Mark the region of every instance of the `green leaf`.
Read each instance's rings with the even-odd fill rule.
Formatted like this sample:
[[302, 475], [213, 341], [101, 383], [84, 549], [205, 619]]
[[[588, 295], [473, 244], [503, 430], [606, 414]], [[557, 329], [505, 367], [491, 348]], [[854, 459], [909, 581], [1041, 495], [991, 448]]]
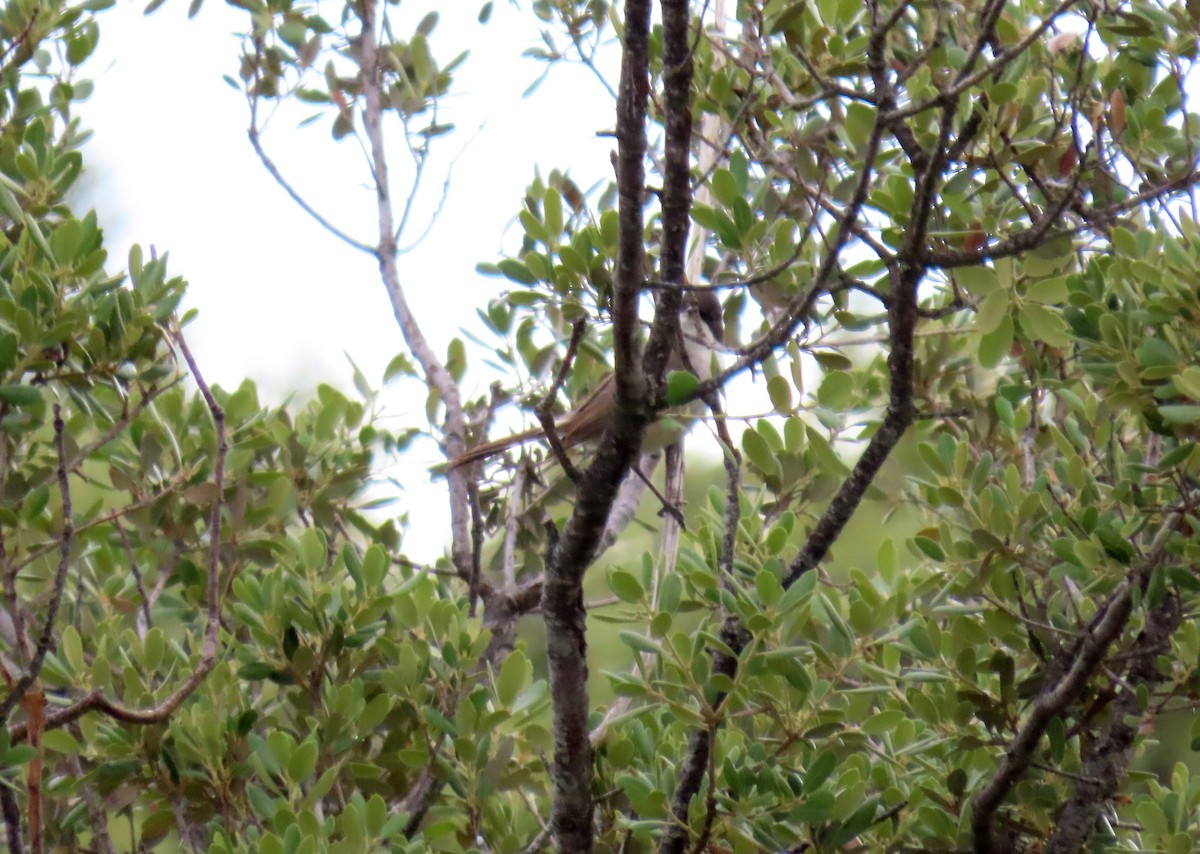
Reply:
[[899, 710], [885, 710], [872, 715], [864, 721], [861, 727], [863, 732], [869, 735], [881, 735], [895, 729], [905, 718], [905, 713]]
[[628, 630], [623, 630], [619, 632], [620, 640], [635, 651], [645, 653], [658, 654], [662, 654], [662, 647], [654, 641], [644, 636]]
[[1179, 405], [1163, 405], [1158, 407], [1158, 411], [1165, 423], [1178, 425], [1191, 424], [1200, 421], [1200, 405], [1194, 404], [1183, 404]]
[[377, 793], [372, 795], [366, 804], [364, 820], [366, 831], [372, 837], [378, 837], [382, 830], [387, 818], [387, 805], [382, 797]]
[[1035, 303], [1025, 303], [1018, 309], [1018, 318], [1023, 329], [1028, 336], [1057, 348], [1065, 348], [1071, 344], [1072, 340], [1069, 328], [1061, 315], [1057, 312]]
[[1166, 835], [1171, 831], [1166, 817], [1160, 805], [1153, 801], [1144, 798], [1138, 802], [1135, 808], [1136, 816], [1144, 831], [1155, 836], [1161, 837]]
[[391, 711], [394, 705], [393, 698], [386, 693], [381, 693], [369, 701], [355, 720], [357, 730], [361, 733], [369, 733], [381, 724]]
[[1112, 245], [1120, 255], [1130, 258], [1136, 258], [1138, 254], [1137, 242], [1135, 237], [1132, 232], [1123, 227], [1118, 226], [1111, 229], [1110, 234]]
[[18, 407], [25, 407], [33, 405], [41, 400], [40, 390], [29, 385], [9, 384], [0, 386], [0, 402]]
[[976, 327], [979, 332], [986, 334], [994, 331], [1004, 318], [1008, 316], [1010, 305], [1010, 295], [1005, 289], [998, 289], [988, 294], [979, 304], [976, 313]]
[[610, 589], [620, 599], [628, 603], [635, 604], [643, 600], [645, 593], [642, 583], [631, 573], [625, 570], [615, 569], [608, 573], [608, 581]]
[[835, 769], [838, 762], [837, 755], [831, 750], [825, 750], [816, 757], [810, 764], [804, 777], [804, 792], [810, 794], [817, 790], [828, 778]]
[[363, 556], [360, 572], [361, 572], [366, 589], [374, 594], [382, 589], [383, 582], [387, 572], [388, 558], [383, 549], [377, 545], [372, 545]]
[[520, 650], [515, 650], [508, 655], [502, 665], [496, 680], [497, 697], [504, 706], [511, 706], [525, 686], [528, 677], [529, 669], [526, 657]]
[[502, 274], [510, 280], [523, 285], [533, 285], [537, 283], [537, 278], [531, 273], [526, 265], [516, 259], [506, 258], [497, 263], [497, 267]]
[[564, 225], [563, 221], [562, 200], [558, 191], [552, 187], [547, 189], [543, 202], [543, 219], [548, 238], [550, 238], [548, 242], [553, 245], [557, 244], [559, 236], [563, 230]]
[[421, 19], [416, 28], [416, 32], [423, 36], [429, 36], [437, 25], [439, 16], [437, 11], [431, 11]]
[[755, 585], [759, 600], [765, 607], [772, 607], [781, 601], [784, 592], [778, 577], [770, 570], [764, 567], [755, 576]]
[[699, 385], [699, 379], [693, 374], [687, 371], [670, 371], [666, 379], [667, 385], [666, 397], [668, 406], [675, 406], [681, 405], [690, 401]]
[[37, 749], [30, 745], [26, 744], [19, 744], [0, 753], [0, 768], [11, 768], [22, 765], [30, 761], [33, 757], [37, 755]]
[[1030, 287], [1026, 292], [1026, 298], [1041, 303], [1058, 305], [1065, 302], [1068, 298], [1068, 276], [1058, 276], [1040, 281]]
[[1097, 528], [1094, 533], [1106, 553], [1123, 565], [1130, 565], [1135, 555], [1134, 548], [1127, 538], [1118, 531], [1110, 528]]
[[557, 251], [560, 259], [564, 267], [571, 272], [586, 277], [589, 273], [588, 263], [586, 259], [580, 252], [570, 245], [565, 244], [558, 247]]
[[710, 185], [714, 198], [726, 207], [732, 206], [736, 200], [740, 199], [741, 195], [737, 188], [736, 180], [728, 169], [720, 168], [714, 171], [710, 181]]
[[265, 662], [250, 662], [240, 664], [238, 668], [238, 675], [240, 679], [248, 681], [260, 681], [268, 678], [277, 672], [277, 668]]
[[940, 544], [928, 537], [922, 536], [914, 536], [912, 541], [917, 548], [927, 556], [932, 559], [940, 562], [945, 560], [946, 555]]
[[785, 415], [789, 414], [793, 411], [792, 396], [792, 387], [786, 378], [777, 375], [768, 380], [767, 387], [768, 395], [773, 407], [777, 413]]
[[319, 755], [319, 749], [315, 738], [309, 737], [294, 749], [287, 764], [288, 777], [295, 782], [301, 782], [309, 778], [315, 771]]
[[48, 749], [67, 756], [78, 755], [83, 748], [70, 732], [64, 729], [46, 731], [42, 736], [42, 744]]
[[808, 597], [816, 587], [817, 579], [817, 572], [810, 571], [802, 574], [787, 589], [777, 605], [778, 612], [782, 614], [788, 613]]
[[153, 627], [147, 633], [143, 645], [142, 663], [147, 670], [152, 671], [156, 670], [162, 662], [166, 647], [166, 638], [161, 628]]
[[301, 555], [305, 568], [309, 570], [317, 570], [325, 565], [327, 557], [327, 547], [324, 534], [316, 528], [307, 528], [301, 536], [300, 543]]
[[850, 406], [853, 401], [855, 390], [855, 378], [849, 371], [831, 371], [824, 377], [818, 390], [817, 397], [821, 404], [835, 411], [840, 411]]
[[835, 796], [833, 792], [825, 789], [814, 792], [790, 811], [789, 818], [793, 821], [804, 824], [817, 825], [823, 824], [832, 819]]
[[73, 625], [68, 625], [63, 629], [59, 643], [59, 648], [66, 663], [73, 673], [79, 674], [85, 672], [85, 663], [80, 635]]
[[1175, 376], [1173, 382], [1177, 389], [1184, 395], [1193, 400], [1200, 400], [1200, 368], [1194, 365], [1190, 365]]
[[765, 439], [756, 429], [748, 428], [742, 434], [742, 449], [752, 464], [765, 473], [771, 474], [779, 472], [779, 463], [774, 452]]
[[1161, 471], [1170, 469], [1183, 464], [1193, 455], [1197, 447], [1196, 442], [1185, 442], [1178, 447], [1166, 453], [1158, 460], [1158, 469]]
[[1178, 831], [1167, 841], [1165, 850], [1167, 854], [1191, 854], [1194, 850], [1194, 843], [1191, 835], [1185, 831]]
[[980, 364], [985, 367], [994, 367], [1006, 356], [1010, 353], [1014, 337], [1014, 326], [1010, 316], [1004, 315], [994, 329], [980, 336], [979, 345], [977, 353]]
[[955, 271], [954, 278], [958, 285], [969, 293], [976, 300], [982, 299], [1000, 287], [999, 280], [994, 269], [980, 265], [964, 267]]

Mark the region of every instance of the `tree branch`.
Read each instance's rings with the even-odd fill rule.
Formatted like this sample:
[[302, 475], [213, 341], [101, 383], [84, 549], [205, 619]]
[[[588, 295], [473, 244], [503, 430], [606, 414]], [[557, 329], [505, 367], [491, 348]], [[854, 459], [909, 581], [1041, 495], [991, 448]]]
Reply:
[[1058, 814], [1054, 830], [1044, 850], [1048, 854], [1074, 854], [1084, 848], [1094, 832], [1102, 810], [1111, 805], [1128, 771], [1136, 735], [1147, 711], [1141, 700], [1143, 688], [1148, 692], [1165, 680], [1157, 665], [1157, 658], [1169, 652], [1171, 637], [1182, 623], [1183, 612], [1178, 594], [1169, 590], [1156, 606], [1149, 610], [1144, 628], [1134, 641], [1129, 654], [1131, 665], [1128, 676], [1120, 683], [1103, 730], [1091, 738], [1082, 739], [1084, 754], [1081, 774], [1073, 776], [1076, 790]]
[[[437, 391], [445, 408], [445, 441], [447, 457], [452, 459], [465, 451], [465, 422], [458, 385], [427, 341], [407, 301], [399, 279], [394, 218], [389, 181], [383, 127], [384, 99], [381, 90], [382, 74], [376, 28], [377, 0], [361, 0], [361, 80], [365, 106], [363, 122], [370, 149], [372, 171], [375, 185], [378, 222], [378, 243], [373, 252], [377, 258], [381, 277], [406, 344], [423, 369], [428, 383]], [[450, 495], [453, 562], [464, 578], [471, 577], [472, 558], [469, 500], [467, 489], [468, 471], [452, 469], [447, 472]]]
[[251, 125], [247, 132], [251, 146], [266, 170], [276, 182], [299, 207], [327, 231], [350, 247], [368, 254], [375, 254], [375, 248], [354, 238], [336, 226], [305, 200], [284, 176], [270, 157], [266, 153], [261, 143], [260, 132], [257, 126], [257, 97], [251, 97]]
[[1047, 681], [1032, 704], [1023, 724], [1009, 743], [995, 775], [974, 799], [971, 824], [974, 854], [1003, 854], [1009, 850], [996, 825], [997, 813], [1004, 800], [1024, 774], [1042, 737], [1050, 723], [1078, 699], [1101, 663], [1107, 650], [1125, 628], [1132, 609], [1133, 593], [1140, 579], [1147, 578], [1164, 557], [1167, 538], [1182, 520], [1182, 515], [1173, 515], [1158, 531], [1149, 553], [1133, 574], [1118, 585], [1071, 652], [1061, 678]]
[[554, 753], [554, 797], [551, 822], [558, 850], [564, 854], [592, 850], [592, 752], [589, 738], [585, 615], [582, 586], [584, 571], [595, 553], [619, 486], [636, 456], [650, 412], [645, 396], [645, 379], [638, 361], [638, 302], [644, 275], [644, 261], [642, 204], [646, 142], [645, 119], [649, 93], [648, 57], [651, 4], [648, 0], [627, 0], [625, 10], [625, 36], [617, 112], [618, 164], [618, 256], [613, 298], [614, 358], [617, 401], [615, 416], [603, 433], [595, 459], [585, 473], [578, 490], [577, 503], [562, 535], [550, 552], [545, 573], [543, 604], [553, 717]]
[[38, 678], [46, 657], [56, 638], [55, 628], [65, 586], [74, 535], [70, 487], [66, 465], [66, 453], [64, 443], [64, 426], [60, 404], [55, 404], [53, 410], [54, 445], [57, 459], [57, 479], [62, 505], [62, 530], [59, 537], [59, 561], [55, 572], [52, 591], [41, 632], [28, 668], [0, 703], [0, 723], [6, 722], [11, 711], [22, 699]]

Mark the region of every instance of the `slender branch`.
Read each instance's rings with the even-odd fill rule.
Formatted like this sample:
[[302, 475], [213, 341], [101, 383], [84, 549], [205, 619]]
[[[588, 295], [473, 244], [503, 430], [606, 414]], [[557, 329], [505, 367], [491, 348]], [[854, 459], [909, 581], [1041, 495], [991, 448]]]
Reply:
[[470, 617], [474, 618], [478, 602], [482, 568], [482, 553], [485, 536], [483, 515], [479, 495], [479, 487], [477, 482], [471, 481], [467, 486], [471, 523], [471, 564], [470, 577], [468, 582], [469, 590], [469, 602], [468, 613]]
[[[667, 512], [664, 517], [659, 558], [654, 565], [650, 601], [651, 609], [657, 608], [662, 578], [675, 572], [682, 523], [677, 515]], [[666, 449], [667, 458], [663, 502], [667, 507], [679, 507], [683, 499], [684, 471], [683, 445], [677, 442]], [[606, 711], [602, 720], [590, 733], [589, 738], [593, 748], [598, 747], [605, 741], [611, 723], [630, 708], [633, 697], [621, 696], [615, 699]], [[656, 653], [642, 652], [637, 657], [632, 669], [648, 672], [654, 665]], [[626, 477], [626, 484], [639, 479], [635, 477]], [[596, 603], [590, 603], [589, 607], [596, 607]], [[650, 483], [647, 477], [643, 485]]]
[[34, 56], [34, 46], [29, 37], [39, 17], [40, 9], [34, 8], [25, 27], [9, 44], [0, 56], [0, 62], [4, 62], [0, 69], [0, 76], [7, 76], [9, 71], [22, 65]]
[[515, 475], [512, 491], [512, 502], [506, 522], [502, 554], [502, 575], [506, 588], [516, 588], [516, 574], [515, 570], [516, 556], [516, 543], [520, 528], [520, 515], [519, 504], [523, 500], [525, 489], [526, 468], [522, 465]]
[[[690, 177], [692, 130], [691, 92], [693, 65], [688, 39], [689, 5], [685, 0], [662, 0], [663, 34], [663, 103], [665, 130], [665, 159], [663, 173], [660, 261], [662, 278], [668, 283], [682, 284], [686, 277], [687, 240], [692, 199]], [[658, 382], [662, 375], [678, 334], [682, 291], [678, 286], [658, 290], [655, 316], [647, 347], [645, 366], [647, 376]]]
[[[692, 292], [730, 290], [747, 288], [773, 280], [792, 266], [802, 254], [804, 244], [799, 244], [785, 260], [763, 271], [742, 279], [716, 282], [702, 285], [691, 284], [691, 267], [689, 263], [689, 277], [681, 284], [666, 281], [648, 280], [644, 286], [649, 289], [679, 289]], [[701, 253], [700, 260], [704, 259]]]
[[[466, 424], [457, 384], [426, 339], [409, 305], [400, 283], [397, 261], [396, 230], [389, 182], [383, 126], [384, 104], [379, 46], [376, 32], [377, 0], [362, 0], [360, 11], [361, 24], [361, 82], [365, 105], [363, 120], [371, 155], [372, 174], [374, 178], [378, 224], [378, 245], [372, 250], [377, 258], [381, 277], [406, 344], [423, 369], [428, 383], [437, 390], [445, 410], [445, 441], [447, 457], [453, 459], [465, 451]], [[464, 577], [470, 577], [472, 562], [469, 499], [467, 488], [468, 471], [452, 468], [447, 474], [450, 494], [452, 543], [451, 550], [453, 562]]]
[[[709, 842], [718, 810], [716, 783], [717, 779], [716, 766], [716, 751], [709, 749], [706, 773], [709, 782], [705, 805], [704, 819], [700, 831], [691, 849], [691, 854], [702, 854], [709, 849]], [[710, 744], [715, 741], [716, 721], [709, 723], [710, 735], [709, 740]]]
[[553, 412], [553, 408], [559, 392], [566, 380], [587, 327], [586, 320], [581, 317], [573, 323], [571, 336], [561, 364], [550, 387], [534, 412], [543, 430], [546, 439], [556, 460], [573, 483], [578, 484], [581, 478], [577, 468], [569, 457], [559, 435]]
[[116, 527], [121, 539], [128, 561], [130, 571], [134, 578], [140, 601], [140, 611], [136, 624], [139, 638], [145, 640], [145, 634], [152, 626], [152, 618], [150, 608], [151, 603], [144, 582], [143, 575], [139, 566], [127, 533], [120, 521], [116, 520]]
[[[904, 265], [890, 264], [892, 292], [888, 308], [891, 349], [888, 359], [889, 385], [889, 403], [881, 424], [849, 476], [842, 484], [791, 564], [783, 581], [785, 588], [816, 567], [824, 558], [865, 495], [867, 489], [915, 417], [916, 409], [913, 399], [913, 340], [917, 317], [917, 286], [925, 273], [914, 258], [923, 242], [923, 233], [934, 201], [933, 180], [943, 170], [953, 107], [945, 107], [938, 148], [930, 155], [927, 173], [918, 177], [918, 192], [914, 197], [910, 219], [914, 233], [906, 241], [909, 254]], [[890, 110], [895, 102], [895, 93], [887, 79], [884, 65], [886, 28], [876, 27], [872, 35], [868, 62], [875, 84], [881, 114]], [[832, 267], [831, 259], [827, 259], [823, 269]], [[839, 238], [844, 237], [844, 230], [839, 230]]]
[[22, 698], [20, 704], [28, 723], [28, 741], [34, 752], [27, 769], [27, 787], [26, 808], [31, 854], [43, 854], [44, 848], [43, 804], [44, 749], [42, 743], [47, 702], [46, 695], [39, 681]]
[[[180, 471], [166, 485], [156, 492], [110, 511], [77, 526], [75, 532], [80, 533], [122, 518], [141, 509], [151, 506], [167, 496], [173, 494], [189, 475], [189, 471]], [[15, 569], [20, 570], [54, 550], [58, 544], [51, 542], [34, 547], [19, 561], [15, 564]]]
[[70, 487], [66, 465], [66, 454], [64, 444], [64, 426], [60, 404], [54, 404], [54, 445], [57, 458], [57, 477], [62, 506], [62, 530], [59, 536], [59, 559], [53, 582], [50, 600], [37, 644], [27, 670], [13, 686], [0, 704], [0, 722], [5, 722], [13, 709], [22, 699], [38, 678], [46, 657], [54, 643], [56, 635], [55, 628], [66, 582], [74, 536]]
[[[701, 398], [718, 390], [733, 377], [761, 363], [787, 342], [832, 280], [837, 269], [840, 253], [853, 233], [870, 189], [884, 130], [883, 113], [894, 100], [894, 95], [881, 102], [875, 123], [868, 138], [856, 188], [838, 220], [836, 234], [809, 288], [793, 299], [766, 333], [744, 348], [743, 355], [731, 365], [700, 384], [694, 394], [695, 398]], [[883, 38], [880, 34], [876, 48], [879, 52], [878, 63], [883, 66]], [[882, 79], [883, 73], [881, 69], [877, 76]]]
[[634, 518], [642, 497], [662, 455], [658, 453], [642, 455], [636, 463], [636, 471], [624, 479], [615, 499], [603, 532], [591, 559], [592, 563], [615, 543], [620, 534]]
[[[143, 390], [137, 403], [131, 409], [125, 399], [121, 414], [105, 432], [84, 446], [77, 449], [75, 453], [68, 461], [66, 467], [69, 472], [75, 471], [84, 461], [89, 459], [100, 449], [119, 436], [132, 421], [142, 414], [157, 397], [177, 384], [179, 380], [177, 377], [162, 385], [153, 385]], [[55, 477], [55, 472], [49, 471], [40, 479], [32, 481], [27, 488], [31, 490], [48, 482]]]
[[[300, 208], [331, 234], [351, 247], [367, 254], [375, 254], [375, 248], [354, 238], [336, 226], [305, 200], [284, 176], [262, 147], [254, 106], [252, 106], [252, 122], [247, 134], [253, 149], [267, 171], [277, 183]], [[256, 105], [258, 99], [252, 98], [252, 105]]]

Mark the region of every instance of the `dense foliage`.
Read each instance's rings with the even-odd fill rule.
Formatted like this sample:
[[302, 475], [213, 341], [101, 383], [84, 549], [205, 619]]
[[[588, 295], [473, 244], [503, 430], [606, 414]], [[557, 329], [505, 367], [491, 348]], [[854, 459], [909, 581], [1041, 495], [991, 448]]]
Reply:
[[[509, 375], [480, 400], [466, 399], [460, 382], [481, 376], [462, 340], [440, 358], [406, 303], [400, 255], [438, 138], [452, 131], [442, 100], [463, 57], [440, 63], [429, 48], [436, 12], [402, 35], [388, 5], [355, 1], [333, 11], [284, 0], [238, 0], [247, 15], [236, 85], [248, 97], [252, 150], [291, 196], [340, 240], [374, 256], [407, 350], [387, 372], [425, 383], [428, 423], [381, 427], [371, 381], [357, 374], [355, 397], [323, 385], [306, 404], [264, 409], [250, 381], [235, 390], [208, 387], [174, 313], [186, 285], [154, 251], [135, 250], [121, 271], [108, 260], [96, 218], [67, 204], [83, 163], [73, 105], [91, 92], [78, 70], [95, 46], [106, 1], [10, 0], [0, 25], [0, 677], [0, 802], [9, 850], [414, 851], [1014, 851], [1149, 850], [1180, 854], [1200, 848], [1200, 788], [1191, 754], [1200, 661], [1197, 473], [1200, 468], [1200, 236], [1194, 191], [1200, 126], [1187, 107], [1200, 19], [1187, 3], [744, 2], [708, 4], [539, 0], [526, 10], [542, 34], [537, 60], [587, 63], [603, 79], [603, 50], [621, 51], [621, 80], [603, 80], [615, 103], [615, 182], [583, 193], [562, 162], [532, 182], [519, 214], [520, 249], [480, 270], [504, 283], [479, 317]], [[600, 443], [565, 469], [538, 446], [442, 471], [453, 516], [446, 560], [422, 567], [403, 557], [403, 517], [384, 522], [364, 493], [375, 463], [427, 432], [454, 458], [489, 432], [500, 408], [517, 400], [545, 423], [584, 397], [611, 365], [617, 368], [616, 414]], [[335, 139], [361, 141], [380, 231], [370, 240], [346, 233], [273, 164], [260, 133], [260, 107], [294, 99], [316, 106]], [[658, 462], [637, 456], [645, 425], [688, 400], [704, 400], [724, 466], [684, 470], [673, 452], [658, 496], [628, 473]], [[693, 288], [718, 288], [727, 327], [712, 380], [666, 368], [681, 305]], [[387, 159], [402, 154], [416, 166], [413, 185], [393, 194]]]

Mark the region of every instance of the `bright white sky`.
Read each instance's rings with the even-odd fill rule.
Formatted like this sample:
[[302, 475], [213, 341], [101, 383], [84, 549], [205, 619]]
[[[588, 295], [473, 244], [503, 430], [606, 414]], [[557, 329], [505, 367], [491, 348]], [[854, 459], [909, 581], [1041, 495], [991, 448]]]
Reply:
[[[233, 388], [246, 376], [257, 381], [264, 402], [280, 402], [291, 391], [304, 395], [322, 381], [351, 389], [347, 351], [376, 386], [388, 361], [404, 346], [372, 259], [341, 243], [296, 207], [259, 164], [246, 138], [248, 113], [244, 97], [221, 80], [238, 68], [238, 42], [231, 34], [245, 28], [243, 13], [217, 0], [209, 0], [195, 20], [187, 21], [185, 0], [172, 0], [150, 17], [142, 16], [143, 3], [120, 3], [100, 17], [100, 47], [83, 70], [95, 80], [95, 95], [79, 110], [84, 124], [96, 134], [84, 150], [86, 175], [81, 207], [95, 207], [105, 227], [114, 270], [133, 243], [170, 253], [170, 270], [190, 280], [188, 306], [199, 308], [200, 316], [189, 328], [189, 341], [208, 380]], [[481, 331], [474, 309], [505, 288], [503, 280], [477, 276], [475, 263], [495, 259], [517, 234], [512, 220], [535, 169], [568, 168], [581, 188], [609, 175], [611, 141], [594, 135], [612, 125], [612, 102], [590, 71], [560, 66], [528, 100], [520, 95], [544, 68], [520, 53], [540, 42], [533, 17], [499, 1], [488, 26], [476, 22], [480, 1], [404, 5], [397, 33], [408, 33], [431, 5], [442, 13], [433, 41], [435, 56], [445, 63], [465, 47], [471, 51], [439, 116], [459, 129], [443, 142], [429, 177], [427, 200], [436, 201], [448, 164], [459, 154], [444, 211], [423, 245], [400, 260], [403, 284], [427, 335], [441, 353], [460, 326]], [[297, 130], [303, 112], [276, 115], [264, 139], [268, 152], [297, 189], [329, 219], [365, 243], [375, 242], [374, 207], [359, 147], [351, 139], [335, 145], [325, 121]], [[435, 459], [430, 447], [399, 471], [387, 471], [405, 485], [397, 506], [409, 509], [417, 536], [405, 540], [411, 556], [427, 561], [442, 553], [448, 522], [443, 485], [430, 483], [425, 467]], [[404, 400], [393, 394], [387, 400], [387, 412], [419, 424], [424, 398]], [[395, 193], [402, 198], [407, 154], [401, 142], [391, 154]]]

